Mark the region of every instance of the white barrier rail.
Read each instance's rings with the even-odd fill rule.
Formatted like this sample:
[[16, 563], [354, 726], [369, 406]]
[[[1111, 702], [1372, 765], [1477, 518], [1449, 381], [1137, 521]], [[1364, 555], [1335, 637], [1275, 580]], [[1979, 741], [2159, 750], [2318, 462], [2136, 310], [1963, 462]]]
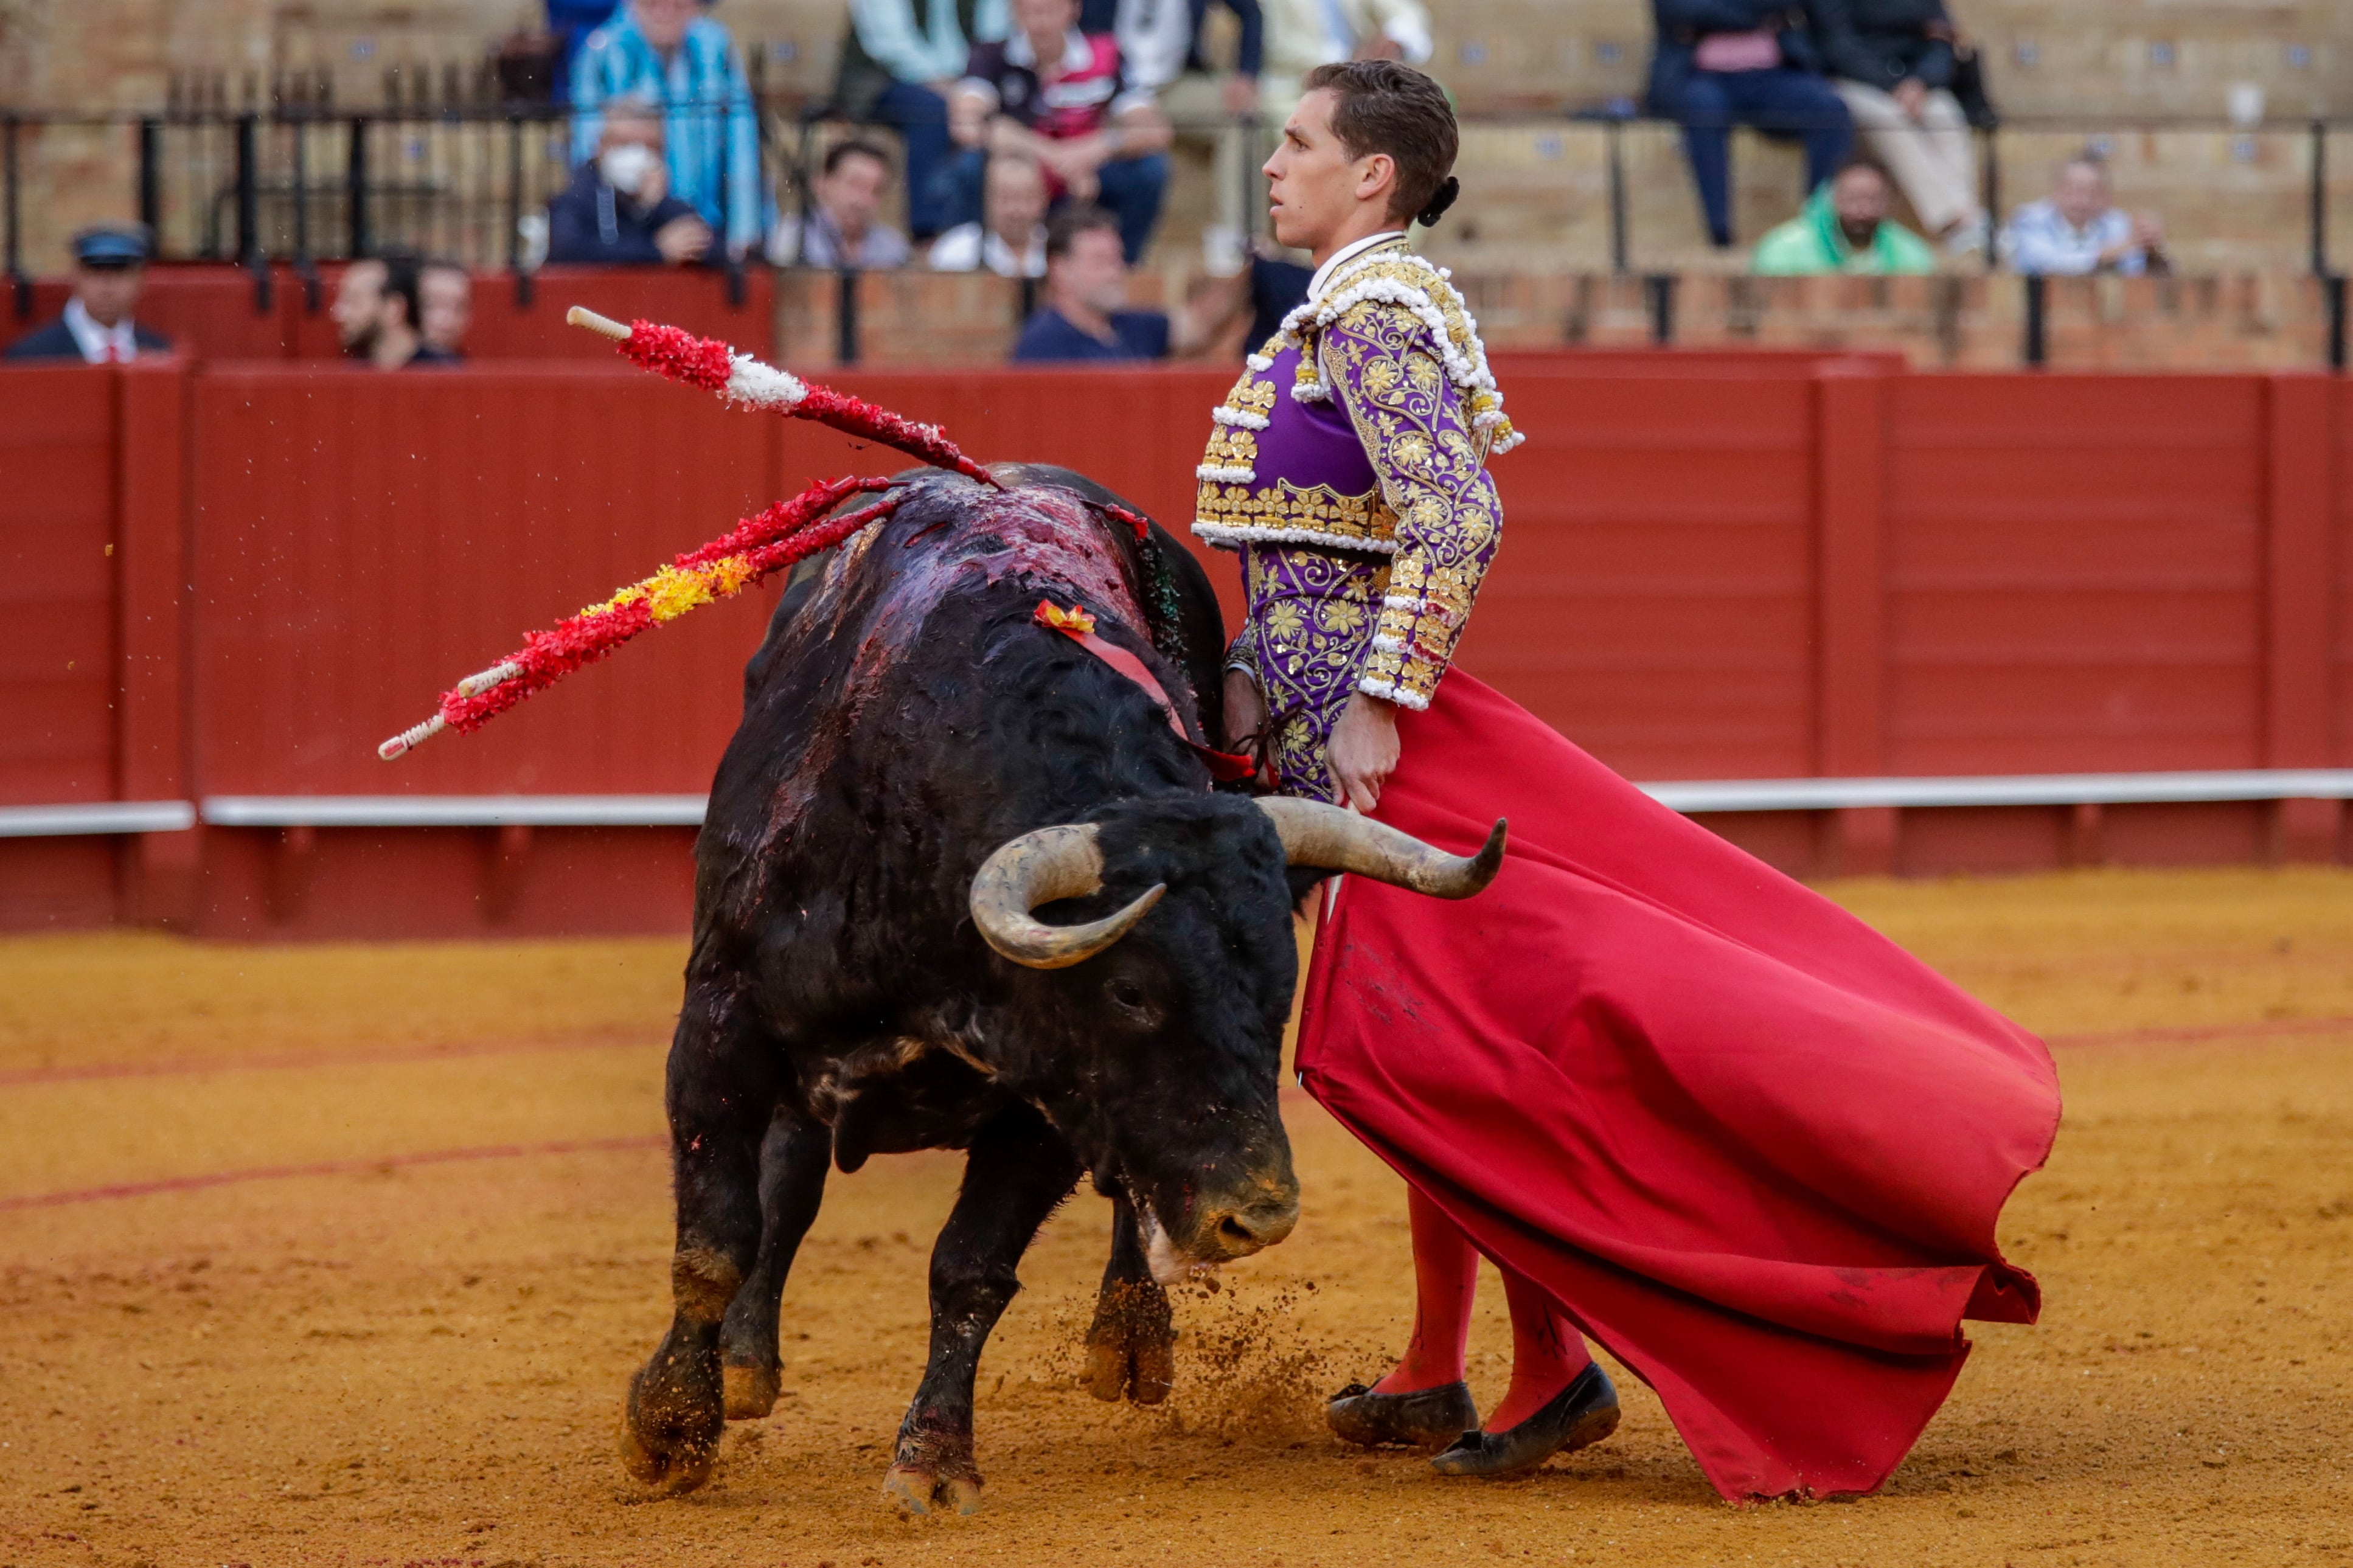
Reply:
[[79, 836], [179, 831], [195, 826], [197, 809], [188, 801], [109, 802], [0, 807], [0, 837]]
[[[212, 826], [381, 828], [501, 826], [698, 826], [703, 820], [707, 798], [700, 795], [216, 795], [201, 801], [127, 802], [0, 807], [0, 838], [179, 831], [203, 821]], [[1686, 815], [1877, 807], [1964, 807], [2246, 802], [2288, 799], [2353, 799], [2353, 768], [2116, 773], [1927, 777], [1858, 777], [1664, 782], [1638, 785], [1660, 803]]]

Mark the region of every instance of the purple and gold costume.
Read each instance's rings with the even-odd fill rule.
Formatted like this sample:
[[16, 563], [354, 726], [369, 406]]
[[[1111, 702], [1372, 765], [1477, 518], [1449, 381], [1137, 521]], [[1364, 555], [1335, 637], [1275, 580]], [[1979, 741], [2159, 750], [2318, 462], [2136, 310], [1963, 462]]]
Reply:
[[1215, 415], [1216, 426], [1201, 466], [1195, 534], [1241, 553], [1249, 612], [1227, 661], [1257, 681], [1274, 723], [1272, 755], [1285, 794], [1336, 799], [1324, 752], [1347, 699], [1358, 689], [1414, 710], [1428, 708], [1499, 539], [1502, 516], [1485, 459], [1515, 445], [1474, 325], [1445, 273], [1412, 253], [1398, 234], [1337, 257], [1307, 300], [1258, 353]]

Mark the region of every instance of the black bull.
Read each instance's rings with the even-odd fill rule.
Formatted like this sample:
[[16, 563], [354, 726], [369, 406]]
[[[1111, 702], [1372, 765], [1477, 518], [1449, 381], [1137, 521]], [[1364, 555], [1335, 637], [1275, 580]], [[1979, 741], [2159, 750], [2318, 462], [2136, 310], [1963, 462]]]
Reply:
[[[1223, 626], [1207, 575], [1166, 534], [1146, 545], [1101, 509], [1116, 497], [1062, 469], [1001, 468], [1004, 493], [947, 475], [908, 480], [897, 512], [794, 580], [747, 674], [744, 715], [717, 773], [700, 841], [693, 941], [667, 1078], [677, 1217], [672, 1326], [628, 1391], [621, 1452], [634, 1476], [678, 1489], [707, 1478], [725, 1416], [765, 1415], [778, 1392], [778, 1302], [796, 1250], [820, 1205], [828, 1163], [853, 1172], [873, 1152], [964, 1148], [965, 1179], [930, 1261], [930, 1361], [900, 1432], [885, 1489], [911, 1510], [978, 1505], [971, 1412], [977, 1362], [1034, 1233], [1084, 1174], [1115, 1201], [1114, 1241], [1088, 1351], [1093, 1392], [1150, 1403], [1168, 1391], [1173, 1336], [1163, 1281], [1277, 1243], [1294, 1225], [1299, 1195], [1276, 1101], [1281, 1037], [1296, 977], [1292, 901], [1318, 875], [1343, 868], [1454, 897], [1485, 885], [1501, 856], [1500, 829], [1475, 860], [1459, 861], [1331, 808], [1211, 792], [1207, 768], [1138, 685], [1031, 616], [1042, 598], [1092, 611], [1102, 637], [1142, 658], [1198, 734], [1216, 735]], [[1166, 658], [1145, 632], [1144, 603], [1181, 637], [1182, 659]], [[1058, 924], [1029, 912], [1052, 901]]]

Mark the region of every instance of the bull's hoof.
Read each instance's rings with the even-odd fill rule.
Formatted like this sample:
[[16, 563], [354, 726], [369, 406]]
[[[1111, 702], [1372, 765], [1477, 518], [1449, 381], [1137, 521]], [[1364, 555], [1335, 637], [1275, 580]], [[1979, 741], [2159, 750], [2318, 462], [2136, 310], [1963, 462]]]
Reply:
[[1115, 1402], [1124, 1396], [1139, 1405], [1155, 1405], [1166, 1399], [1173, 1386], [1175, 1331], [1166, 1293], [1155, 1282], [1123, 1282], [1105, 1290], [1086, 1339], [1086, 1385], [1098, 1399]]
[[716, 1355], [674, 1354], [667, 1343], [633, 1379], [623, 1412], [618, 1452], [625, 1468], [636, 1480], [670, 1494], [691, 1490], [708, 1480], [714, 1464], [724, 1419]]
[[939, 1473], [931, 1469], [907, 1465], [895, 1465], [887, 1472], [883, 1487], [884, 1499], [910, 1514], [923, 1516], [939, 1510], [967, 1516], [978, 1513], [981, 1503], [981, 1485], [978, 1476]]
[[1115, 1402], [1124, 1396], [1139, 1405], [1151, 1405], [1163, 1402], [1172, 1390], [1174, 1372], [1173, 1339], [1091, 1339], [1087, 1348], [1086, 1382], [1089, 1391], [1101, 1400]]
[[723, 1369], [724, 1416], [729, 1421], [764, 1419], [771, 1414], [781, 1393], [781, 1370], [773, 1366], [726, 1364]]

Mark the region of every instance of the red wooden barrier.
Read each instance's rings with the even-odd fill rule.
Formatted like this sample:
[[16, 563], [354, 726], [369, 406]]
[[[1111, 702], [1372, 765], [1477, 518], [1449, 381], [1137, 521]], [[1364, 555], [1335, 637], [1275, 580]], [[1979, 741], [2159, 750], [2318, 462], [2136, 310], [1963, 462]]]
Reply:
[[[2317, 377], [1912, 376], [1871, 360], [1592, 374], [1556, 361], [1506, 377], [1527, 446], [1498, 463], [1509, 537], [1462, 648], [1463, 660], [1624, 773], [1644, 780], [2353, 765], [2353, 388]], [[904, 465], [816, 427], [740, 412], [617, 367], [495, 364], [430, 376], [249, 364], [0, 374], [0, 538], [13, 637], [0, 654], [0, 803], [289, 794], [699, 793], [734, 721], [741, 666], [770, 599], [707, 610], [469, 738], [448, 738], [388, 768], [371, 752], [457, 676], [811, 478]], [[320, 831], [148, 835], [122, 860], [128, 909], [229, 931], [392, 931], [675, 927], [688, 892], [683, 831]], [[1893, 869], [2347, 853], [2340, 806], [2269, 805], [1850, 812], [1712, 820], [1782, 865]], [[1206, 417], [1229, 373], [1210, 370], [839, 372], [840, 385], [946, 426], [976, 457], [1067, 463], [1184, 530]], [[115, 909], [105, 852], [19, 839], [0, 844], [0, 922], [98, 919]], [[1235, 573], [1222, 555], [1211, 566], [1231, 609]]]

